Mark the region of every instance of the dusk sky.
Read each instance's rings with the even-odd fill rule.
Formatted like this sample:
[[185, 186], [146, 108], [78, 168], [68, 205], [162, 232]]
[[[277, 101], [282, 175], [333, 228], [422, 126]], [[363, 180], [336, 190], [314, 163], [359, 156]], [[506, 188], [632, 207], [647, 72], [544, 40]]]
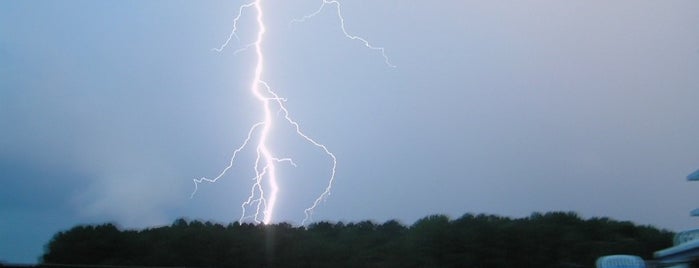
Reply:
[[[264, 80], [278, 93], [305, 133], [328, 147], [338, 158], [337, 173], [330, 196], [316, 208], [312, 220], [347, 221], [397, 219], [406, 225], [433, 213], [457, 218], [465, 213], [485, 213], [522, 218], [536, 211], [574, 211], [585, 217], [603, 216], [677, 231], [699, 227], [699, 219], [689, 217], [690, 210], [699, 207], [699, 184], [685, 178], [699, 167], [699, 0], [537, 1], [341, 1], [347, 31], [383, 48], [395, 68], [386, 65], [381, 54], [345, 37], [332, 7], [301, 23], [290, 22], [318, 10], [322, 0], [262, 1], [267, 29], [262, 47], [265, 54]], [[80, 224], [112, 222], [126, 229], [168, 225], [180, 217], [226, 223], [238, 220], [254, 176], [255, 147], [248, 147], [225, 177], [213, 184], [202, 184], [190, 200], [195, 178], [216, 176], [228, 163], [234, 149], [242, 144], [251, 126], [262, 119], [260, 106], [249, 90], [256, 58], [252, 50], [233, 53], [255, 39], [255, 13], [251, 9], [239, 20], [240, 38], [220, 53], [211, 50], [226, 41], [242, 1], [89, 1], [36, 1], [0, 0], [0, 231], [0, 262], [35, 263], [53, 234]], [[273, 222], [301, 223], [305, 210], [326, 187], [331, 163], [324, 153], [294, 134], [290, 125], [278, 124], [271, 131], [270, 145], [280, 157], [292, 157], [298, 167], [279, 162], [280, 193]]]

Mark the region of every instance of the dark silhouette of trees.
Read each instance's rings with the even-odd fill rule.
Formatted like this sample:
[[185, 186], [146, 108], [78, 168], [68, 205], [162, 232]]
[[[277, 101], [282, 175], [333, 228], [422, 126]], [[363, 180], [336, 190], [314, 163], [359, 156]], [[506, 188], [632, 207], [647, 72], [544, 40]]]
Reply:
[[303, 228], [284, 223], [266, 225], [234, 222], [226, 226], [216, 223], [178, 219], [168, 226], [139, 230], [121, 230], [112, 224], [80, 226], [56, 234], [47, 245], [42, 260], [42, 264], [70, 264], [209, 267], [593, 267], [598, 256], [614, 254], [632, 254], [651, 259], [653, 252], [672, 245], [672, 232], [605, 218], [582, 219], [573, 212], [552, 212], [544, 214], [534, 212], [530, 217], [516, 219], [484, 214], [466, 214], [454, 220], [444, 215], [431, 215], [417, 221], [409, 227], [393, 220], [380, 224], [369, 221], [350, 223], [317, 222]]

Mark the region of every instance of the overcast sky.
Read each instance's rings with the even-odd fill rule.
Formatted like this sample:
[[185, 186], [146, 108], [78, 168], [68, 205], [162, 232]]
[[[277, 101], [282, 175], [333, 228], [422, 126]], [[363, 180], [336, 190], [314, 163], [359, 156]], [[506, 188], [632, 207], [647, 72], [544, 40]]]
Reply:
[[[289, 22], [317, 10], [321, 0], [262, 1], [268, 30], [265, 37], [265, 79], [284, 98], [291, 113], [309, 135], [326, 145], [338, 158], [337, 176], [331, 196], [316, 209], [313, 220], [349, 221], [397, 219], [407, 225], [426, 215], [443, 213], [456, 218], [467, 212], [522, 217], [536, 211], [576, 211], [585, 217], [604, 216], [678, 231], [699, 226], [698, 219], [689, 217], [689, 211], [699, 206], [699, 187], [684, 178], [699, 167], [699, 2], [694, 0], [546, 1], [343, 1], [347, 30], [383, 47], [395, 68], [387, 67], [380, 54], [344, 37], [332, 8], [303, 23]], [[0, 216], [0, 262], [35, 262], [52, 235], [77, 224], [113, 222], [127, 229], [166, 225], [181, 217], [226, 223], [237, 220], [251, 184], [254, 149], [245, 150], [233, 170], [216, 184], [202, 184], [192, 200], [193, 178], [216, 176], [246, 136], [250, 126], [261, 119], [260, 107], [249, 91], [255, 57], [251, 51], [232, 53], [254, 39], [254, 12], [240, 20], [240, 42], [219, 53], [210, 50], [226, 41], [241, 1], [32, 1], [0, 0]], [[304, 209], [323, 191], [329, 174], [329, 158], [293, 134], [288, 126], [278, 125], [273, 133], [272, 146], [281, 156], [293, 157], [298, 167], [280, 164], [280, 196], [273, 222], [301, 223]]]

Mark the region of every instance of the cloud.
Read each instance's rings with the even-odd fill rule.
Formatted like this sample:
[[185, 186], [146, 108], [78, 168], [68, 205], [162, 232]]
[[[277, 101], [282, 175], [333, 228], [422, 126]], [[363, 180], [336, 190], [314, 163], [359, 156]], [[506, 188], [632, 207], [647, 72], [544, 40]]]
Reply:
[[125, 227], [149, 226], [167, 223], [171, 222], [171, 216], [166, 215], [168, 211], [181, 204], [187, 198], [183, 183], [175, 180], [175, 176], [168, 177], [162, 174], [162, 169], [154, 169], [151, 173], [138, 170], [117, 172], [109, 172], [88, 183], [84, 192], [77, 195], [72, 201], [72, 205], [78, 212], [80, 216], [93, 221], [117, 221]]

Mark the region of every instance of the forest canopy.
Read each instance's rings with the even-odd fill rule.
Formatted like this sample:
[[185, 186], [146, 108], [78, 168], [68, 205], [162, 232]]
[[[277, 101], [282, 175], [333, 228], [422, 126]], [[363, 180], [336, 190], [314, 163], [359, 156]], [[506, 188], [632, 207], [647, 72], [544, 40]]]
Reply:
[[574, 212], [532, 213], [526, 218], [513, 218], [482, 214], [466, 214], [456, 219], [443, 215], [426, 216], [408, 227], [395, 220], [377, 223], [371, 221], [351, 222], [319, 222], [304, 226], [293, 226], [287, 223], [280, 223], [267, 225], [235, 222], [225, 225], [194, 220], [178, 219], [168, 226], [138, 230], [122, 230], [113, 224], [82, 225], [57, 233], [46, 246], [41, 260], [43, 264], [136, 265], [143, 266], [244, 267], [592, 267], [599, 256], [615, 254], [633, 254], [650, 260], [654, 251], [671, 246], [673, 234], [669, 231], [606, 218], [583, 219]]

